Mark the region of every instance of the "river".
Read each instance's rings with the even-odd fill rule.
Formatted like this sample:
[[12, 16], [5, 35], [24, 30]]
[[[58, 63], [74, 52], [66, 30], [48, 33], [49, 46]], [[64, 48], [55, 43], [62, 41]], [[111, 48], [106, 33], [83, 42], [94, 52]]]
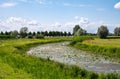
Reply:
[[69, 46], [66, 46], [70, 43], [68, 42], [63, 42], [59, 43], [54, 43], [41, 45], [30, 49], [31, 50], [27, 51], [27, 54], [33, 55], [39, 57], [52, 60], [62, 63], [70, 65], [76, 65], [89, 71], [92, 71], [100, 73], [101, 73], [115, 72], [113, 71], [118, 72], [120, 73], [120, 63], [116, 62], [114, 62], [110, 60], [106, 57], [105, 57], [98, 55], [92, 54], [85, 51], [80, 50]]

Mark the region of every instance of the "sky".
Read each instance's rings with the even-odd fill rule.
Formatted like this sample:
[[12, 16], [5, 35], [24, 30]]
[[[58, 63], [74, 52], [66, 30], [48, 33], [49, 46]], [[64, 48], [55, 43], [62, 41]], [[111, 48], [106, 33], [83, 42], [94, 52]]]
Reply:
[[115, 27], [120, 27], [120, 0], [0, 0], [0, 31], [10, 31], [17, 30], [19, 31], [21, 27], [28, 27], [29, 31], [63, 31], [72, 32], [73, 28], [76, 24], [78, 24], [84, 29], [88, 31], [86, 32], [92, 33], [96, 33], [99, 26], [103, 25], [107, 26], [110, 32], [112, 33]]

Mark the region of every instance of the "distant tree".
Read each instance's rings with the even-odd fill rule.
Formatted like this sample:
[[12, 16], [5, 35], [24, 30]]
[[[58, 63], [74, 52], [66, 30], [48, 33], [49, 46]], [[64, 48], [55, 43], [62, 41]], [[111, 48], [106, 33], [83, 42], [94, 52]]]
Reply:
[[73, 36], [78, 30], [79, 28], [80, 30], [80, 26], [79, 25], [75, 25], [75, 27], [73, 29]]
[[38, 32], [37, 30], [37, 35], [40, 34], [39, 30]]
[[6, 31], [5, 30], [5, 35], [9, 35], [10, 34]]
[[65, 36], [67, 36], [67, 32], [66, 31], [62, 34]]
[[4, 35], [4, 32], [2, 30], [0, 34], [3, 35]]
[[60, 35], [61, 36], [63, 36], [63, 32], [61, 30]]
[[35, 36], [36, 36], [36, 32], [33, 32], [32, 35]]
[[49, 36], [52, 36], [52, 32], [50, 30], [49, 32]]
[[77, 36], [85, 35], [86, 34], [86, 30], [85, 30], [80, 27], [74, 35]]
[[98, 37], [102, 38], [106, 38], [109, 32], [109, 29], [108, 31], [107, 26], [103, 26], [103, 25], [99, 27], [97, 31], [97, 33]]
[[67, 32], [69, 33], [66, 35], [71, 36], [72, 35], [71, 32]]
[[46, 33], [43, 31], [41, 31], [41, 35], [44, 35]]
[[27, 38], [33, 38], [33, 36], [32, 32], [29, 32], [27, 36]]
[[32, 35], [32, 32], [29, 32], [28, 35]]
[[17, 37], [19, 33], [18, 32], [17, 30], [13, 30], [15, 31], [11, 31], [11, 35]]
[[23, 39], [24, 38], [27, 36], [28, 28], [26, 27], [22, 27], [20, 30], [20, 35]]
[[45, 31], [44, 34], [44, 36], [48, 36], [48, 31]]
[[114, 33], [116, 36], [120, 36], [120, 27], [116, 27], [114, 30]]

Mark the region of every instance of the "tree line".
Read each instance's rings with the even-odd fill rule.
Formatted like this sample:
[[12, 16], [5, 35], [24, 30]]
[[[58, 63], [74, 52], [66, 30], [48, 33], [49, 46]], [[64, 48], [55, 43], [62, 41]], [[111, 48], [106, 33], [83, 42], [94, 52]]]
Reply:
[[73, 33], [69, 32], [64, 31], [66, 32], [58, 31], [41, 31], [33, 32], [29, 32], [27, 27], [23, 27], [18, 31], [16, 30], [8, 32], [7, 31], [3, 32], [1, 30], [0, 34], [0, 38], [44, 38], [44, 36], [49, 36], [47, 37], [52, 36], [54, 37], [55, 36], [78, 36], [89, 35], [96, 36], [96, 35], [101, 38], [105, 38], [109, 35], [120, 36], [120, 27], [116, 27], [114, 30], [114, 34], [109, 33], [109, 31], [107, 27], [107, 26], [102, 25], [99, 27], [98, 28], [97, 33], [93, 34], [94, 33], [86, 33], [88, 32], [84, 29], [79, 26], [81, 25], [75, 25], [75, 27], [73, 29]]
[[[108, 35], [110, 35], [109, 30], [108, 29], [107, 26], [101, 25], [98, 29], [97, 32], [95, 35], [97, 35], [98, 37], [100, 37], [100, 38], [106, 38]], [[89, 34], [92, 35], [91, 33], [87, 33], [88, 32], [80, 27], [79, 25], [75, 25], [75, 27], [73, 28], [73, 34], [74, 36], [89, 35]], [[117, 27], [114, 29], [114, 34], [111, 34], [115, 36], [120, 36], [120, 27]], [[94, 34], [93, 35], [94, 35]]]
[[72, 33], [70, 32], [63, 31], [65, 32], [59, 31], [41, 31], [33, 32], [29, 32], [27, 27], [23, 27], [18, 31], [16, 30], [8, 32], [7, 31], [3, 32], [1, 30], [0, 35], [1, 36], [2, 35], [3, 36], [7, 35], [8, 36], [14, 36], [16, 38], [44, 38], [44, 36], [54, 36], [52, 37], [57, 36], [72, 36]]

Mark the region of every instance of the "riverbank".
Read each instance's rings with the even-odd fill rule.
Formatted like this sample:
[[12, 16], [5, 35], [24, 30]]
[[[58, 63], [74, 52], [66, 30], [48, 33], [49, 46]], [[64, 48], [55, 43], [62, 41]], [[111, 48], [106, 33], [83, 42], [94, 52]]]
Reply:
[[32, 47], [35, 46], [42, 44], [51, 43], [56, 42], [67, 41], [71, 38], [66, 37], [68, 38], [56, 38], [38, 39], [28, 39], [10, 40], [0, 40], [0, 78], [3, 79], [104, 79], [120, 79], [120, 77], [116, 73], [100, 75], [97, 74], [92, 72], [89, 72], [76, 66], [71, 66], [62, 64], [54, 61], [50, 61], [49, 59], [44, 59], [29, 55], [26, 54], [26, 51]]
[[[87, 51], [92, 52], [92, 53], [106, 56], [111, 57], [117, 60], [119, 60], [120, 58], [120, 45], [119, 47], [120, 43], [119, 41], [120, 41], [119, 39], [99, 39], [94, 37], [75, 37], [73, 42], [74, 43], [70, 45], [73, 46], [76, 48]], [[78, 40], [82, 39], [84, 40], [80, 41]], [[85, 41], [84, 39], [85, 38]]]

